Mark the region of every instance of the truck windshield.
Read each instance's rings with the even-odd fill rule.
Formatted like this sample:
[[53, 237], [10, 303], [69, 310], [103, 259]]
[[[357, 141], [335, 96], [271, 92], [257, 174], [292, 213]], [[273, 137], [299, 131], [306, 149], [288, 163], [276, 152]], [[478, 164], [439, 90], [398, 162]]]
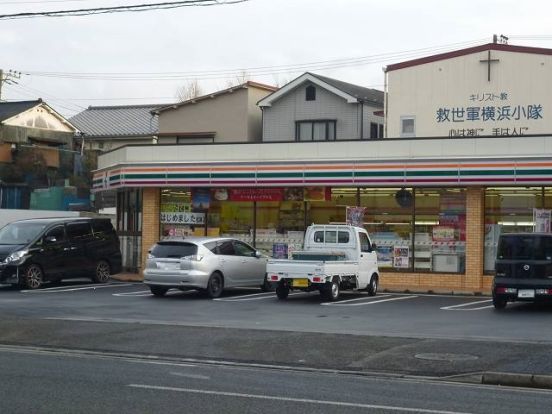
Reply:
[[28, 244], [38, 236], [47, 225], [43, 223], [23, 222], [11, 223], [0, 229], [0, 244], [9, 245], [15, 245]]
[[508, 236], [507, 235], [501, 237], [498, 249], [498, 258], [508, 260], [552, 260], [552, 237], [550, 237], [539, 235], [514, 235]]

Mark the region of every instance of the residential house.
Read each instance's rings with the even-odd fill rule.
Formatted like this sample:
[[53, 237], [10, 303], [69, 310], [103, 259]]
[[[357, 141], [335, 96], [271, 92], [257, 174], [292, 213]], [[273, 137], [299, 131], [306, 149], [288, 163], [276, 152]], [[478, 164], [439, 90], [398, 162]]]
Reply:
[[263, 110], [263, 142], [292, 141], [322, 141], [368, 139], [383, 138], [383, 115], [384, 95], [382, 91], [352, 84], [312, 73], [305, 73], [258, 102], [259, 107]]
[[153, 144], [157, 138], [158, 130], [158, 116], [151, 112], [162, 105], [148, 104], [143, 105], [103, 106], [92, 106], [70, 118], [71, 123], [77, 126], [82, 134], [78, 141], [83, 140], [84, 149], [105, 152], [125, 145], [136, 144]]
[[215, 143], [236, 142], [260, 142], [262, 134], [262, 113], [256, 103], [278, 88], [251, 81], [239, 85], [184, 101], [173, 105], [168, 105], [157, 109], [152, 112], [159, 116], [159, 143], [168, 144]]

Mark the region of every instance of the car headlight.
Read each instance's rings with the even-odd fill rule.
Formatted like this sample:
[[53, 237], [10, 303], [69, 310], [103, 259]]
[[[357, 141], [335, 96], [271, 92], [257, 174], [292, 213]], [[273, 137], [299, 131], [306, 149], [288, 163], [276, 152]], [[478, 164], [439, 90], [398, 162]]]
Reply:
[[28, 250], [22, 250], [11, 253], [8, 257], [5, 258], [4, 263], [6, 264], [10, 264], [10, 263], [14, 264], [19, 261], [25, 256], [28, 254]]

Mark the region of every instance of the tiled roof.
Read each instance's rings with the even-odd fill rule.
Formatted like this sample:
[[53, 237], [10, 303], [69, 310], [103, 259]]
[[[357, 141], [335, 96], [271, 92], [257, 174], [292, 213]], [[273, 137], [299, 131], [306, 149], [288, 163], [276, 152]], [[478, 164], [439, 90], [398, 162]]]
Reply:
[[384, 92], [379, 90], [364, 87], [352, 84], [346, 82], [323, 76], [309, 72], [313, 76], [330, 85], [366, 103], [373, 103], [377, 106], [384, 106]]
[[158, 116], [150, 112], [162, 106], [150, 104], [150, 105], [105, 106], [92, 106], [80, 113], [70, 118], [70, 122], [88, 137], [118, 137], [141, 136], [150, 136], [158, 133]]
[[37, 100], [29, 101], [5, 102], [0, 102], [0, 122], [8, 119], [18, 114], [26, 111], [42, 103], [41, 99]]

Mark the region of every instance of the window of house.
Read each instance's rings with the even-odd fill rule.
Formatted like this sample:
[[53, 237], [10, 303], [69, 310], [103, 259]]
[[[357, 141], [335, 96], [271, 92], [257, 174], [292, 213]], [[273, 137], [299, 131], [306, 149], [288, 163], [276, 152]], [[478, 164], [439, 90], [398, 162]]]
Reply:
[[298, 121], [296, 124], [296, 141], [318, 141], [335, 140], [336, 134], [336, 120], [320, 120], [318, 121]]
[[314, 86], [310, 85], [306, 87], [305, 92], [305, 97], [306, 101], [312, 101], [316, 100], [316, 89]]
[[415, 137], [415, 118], [412, 116], [405, 116], [401, 117], [401, 137]]

